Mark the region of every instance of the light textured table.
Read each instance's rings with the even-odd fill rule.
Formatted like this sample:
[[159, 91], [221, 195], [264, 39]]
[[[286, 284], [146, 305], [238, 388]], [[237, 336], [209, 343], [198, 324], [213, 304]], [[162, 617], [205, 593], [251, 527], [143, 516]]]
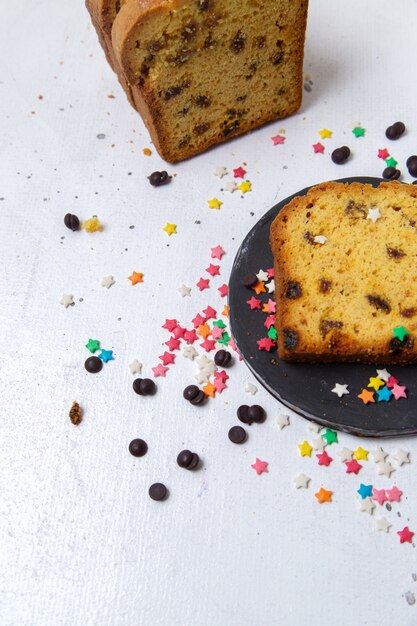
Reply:
[[[346, 476], [338, 456], [328, 469], [298, 456], [296, 444], [312, 435], [303, 419], [291, 414], [291, 426], [280, 431], [275, 420], [283, 410], [261, 387], [253, 399], [244, 392], [245, 382], [255, 382], [243, 364], [234, 365], [227, 390], [198, 412], [180, 397], [184, 386], [192, 382], [193, 365], [179, 355], [152, 399], [133, 394], [128, 364], [134, 357], [143, 362], [146, 375], [158, 361], [166, 337], [160, 327], [166, 316], [185, 322], [208, 304], [221, 307], [216, 287], [226, 280], [236, 251], [247, 230], [279, 199], [312, 183], [344, 175], [380, 175], [383, 164], [375, 155], [386, 143], [384, 127], [398, 119], [407, 123], [408, 135], [389, 147], [403, 168], [407, 155], [417, 152], [417, 84], [414, 77], [416, 2], [311, 0], [305, 63], [314, 83], [299, 114], [227, 144], [189, 162], [167, 168], [178, 175], [168, 187], [152, 189], [145, 176], [164, 165], [155, 152], [148, 159], [141, 151], [151, 143], [139, 118], [129, 106], [103, 56], [82, 1], [22, 0], [4, 5], [0, 29], [0, 238], [0, 291], [1, 479], [0, 620], [1, 626], [186, 626], [282, 626], [327, 625], [410, 626], [417, 623], [417, 605], [409, 605], [404, 594], [417, 592], [415, 550], [410, 544], [400, 545], [395, 531], [407, 524], [417, 530], [415, 476], [417, 440], [382, 441], [388, 453], [400, 446], [411, 453], [412, 463], [396, 471], [391, 480], [376, 476], [374, 463], [368, 461], [358, 477]], [[355, 511], [358, 482], [400, 486], [406, 496], [386, 515], [393, 525], [389, 534], [373, 531], [371, 516]], [[239, 403], [262, 403], [269, 416], [264, 426], [252, 426], [247, 444], [235, 447], [226, 437]], [[221, 182], [212, 175], [216, 166], [236, 167], [244, 162], [254, 189], [244, 197], [220, 193]], [[85, 344], [90, 336], [115, 351], [115, 359], [96, 377], [84, 372]], [[227, 252], [211, 290], [199, 293], [195, 284], [210, 261], [210, 247], [221, 244]], [[68, 232], [62, 218], [69, 211], [86, 218], [98, 214], [106, 229], [95, 235]], [[205, 465], [197, 474], [180, 469], [174, 459], [183, 446], [199, 452]], [[354, 157], [342, 168], [331, 163], [328, 148], [350, 144]], [[167, 483], [171, 497], [164, 503], [151, 502], [146, 491], [155, 479]], [[139, 435], [150, 444], [146, 458], [135, 460], [127, 451], [128, 442]], [[68, 408], [76, 398], [86, 411], [83, 423], [75, 429], [68, 420]], [[333, 138], [325, 141], [326, 156], [314, 155], [312, 148], [324, 126], [334, 131]], [[322, 483], [334, 491], [333, 504], [318, 506], [313, 494]], [[312, 478], [309, 490], [295, 490], [292, 477], [303, 471]], [[250, 467], [256, 456], [270, 462], [269, 473], [258, 477]], [[144, 283], [132, 288], [126, 277], [134, 270], [144, 272]], [[58, 303], [63, 293], [74, 293], [76, 305], [66, 309]], [[286, 132], [286, 144], [274, 147], [270, 139], [282, 127]], [[208, 210], [206, 201], [216, 195], [225, 202], [220, 211]], [[181, 299], [176, 290], [181, 281], [192, 287], [191, 298]], [[354, 121], [366, 128], [366, 137], [357, 139], [350, 133]], [[100, 286], [101, 278], [112, 273], [117, 281], [109, 291]], [[169, 238], [162, 229], [166, 222], [177, 223], [178, 234]], [[341, 445], [356, 448], [358, 440], [341, 434]], [[360, 441], [364, 448], [374, 448], [377, 442]]]

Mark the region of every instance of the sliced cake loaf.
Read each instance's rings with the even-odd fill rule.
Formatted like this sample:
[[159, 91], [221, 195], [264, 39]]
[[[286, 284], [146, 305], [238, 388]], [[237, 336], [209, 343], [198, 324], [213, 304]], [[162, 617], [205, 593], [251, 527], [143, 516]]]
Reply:
[[276, 329], [278, 334], [278, 352], [281, 359], [295, 361], [357, 361], [377, 363], [417, 363], [417, 186], [382, 182], [378, 188], [356, 183], [346, 185], [339, 183], [327, 183], [314, 187], [304, 196], [295, 198], [279, 212], [271, 227], [271, 243], [275, 266]]
[[187, 158], [231, 137], [238, 135], [269, 121], [291, 114], [300, 107], [302, 92], [302, 64], [307, 11], [307, 0], [156, 0], [131, 0], [121, 7], [114, 21], [112, 33], [113, 47], [118, 61], [134, 93], [139, 95], [139, 102], [135, 100], [160, 154], [167, 160], [173, 162]]

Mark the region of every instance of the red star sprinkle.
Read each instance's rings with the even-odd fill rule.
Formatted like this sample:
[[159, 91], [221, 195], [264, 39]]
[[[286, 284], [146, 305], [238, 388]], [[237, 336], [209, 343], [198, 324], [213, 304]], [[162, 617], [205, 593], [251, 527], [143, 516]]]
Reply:
[[395, 486], [390, 489], [386, 490], [387, 500], [390, 502], [400, 502], [401, 497], [403, 493], [401, 490], [400, 490]]
[[177, 339], [183, 339], [186, 331], [186, 329], [178, 325], [177, 325], [175, 329], [173, 330], [173, 334], [176, 340]]
[[214, 265], [210, 263], [211, 264], [207, 267], [205, 271], [209, 273], [212, 276], [219, 275], [220, 266], [218, 265]]
[[245, 171], [242, 167], [237, 167], [239, 168], [233, 169], [233, 174], [234, 178], [241, 178], [243, 179], [246, 173], [246, 169]]
[[319, 142], [318, 142], [312, 146], [314, 151], [314, 153], [318, 153], [323, 154], [325, 149], [323, 144], [322, 144]]
[[395, 377], [391, 375], [388, 380], [386, 384], [389, 389], [393, 389], [393, 387], [399, 383], [399, 380], [395, 378]]
[[214, 378], [217, 379], [221, 379], [223, 382], [229, 379], [229, 375], [223, 370], [221, 370], [216, 372], [215, 371]]
[[218, 393], [222, 393], [222, 391], [228, 386], [220, 379], [218, 378], [214, 380], [214, 383], [213, 383]]
[[208, 288], [209, 286], [209, 279], [206, 279], [200, 278], [196, 285], [199, 289], [201, 291]]
[[345, 462], [346, 468], [346, 473], [354, 473], [356, 476], [362, 467], [362, 465], [358, 463], [357, 459], [353, 459], [353, 460]]
[[406, 390], [406, 386], [394, 385], [391, 390], [395, 398], [395, 400], [399, 400], [401, 398], [407, 398]]
[[268, 278], [269, 279], [275, 278], [274, 277], [274, 268], [273, 267], [266, 270]]
[[379, 149], [378, 152], [378, 158], [382, 159], [383, 160], [387, 159], [390, 156], [388, 151], [385, 147], [384, 149]]
[[223, 255], [225, 254], [225, 252], [220, 245], [217, 246], [211, 249], [211, 258], [216, 258], [221, 260]]
[[215, 319], [217, 315], [217, 312], [210, 306], [207, 307], [207, 308], [203, 310], [203, 312], [205, 316], [205, 321], [209, 320], [210, 319]]
[[194, 328], [196, 328], [205, 323], [206, 320], [199, 314], [198, 313], [192, 321]]
[[179, 348], [180, 342], [179, 340], [173, 337], [171, 337], [165, 344], [171, 351], [176, 350]]
[[163, 324], [162, 328], [166, 329], [170, 332], [174, 331], [173, 330], [177, 325], [177, 320], [173, 319], [166, 319], [164, 325]]
[[160, 364], [155, 367], [152, 368], [155, 377], [165, 377], [166, 372], [168, 371], [168, 367], [166, 367], [161, 364]]
[[275, 345], [276, 345], [274, 341], [273, 341], [268, 337], [264, 337], [257, 341], [259, 351], [265, 351], [270, 352]]
[[323, 453], [316, 454], [316, 456], [318, 460], [318, 464], [321, 465], [328, 467], [330, 464], [333, 460], [327, 453], [326, 451], [321, 452]]
[[187, 330], [184, 334], [184, 339], [186, 340], [187, 344], [191, 344], [195, 342], [197, 339], [197, 335], [195, 330], [193, 329], [191, 330]]
[[387, 499], [385, 490], [383, 489], [379, 490], [373, 487], [372, 490], [372, 499], [378, 502], [378, 504], [382, 506]]
[[286, 138], [285, 136], [278, 134], [275, 136], [271, 137], [271, 139], [273, 143], [274, 146], [283, 144], [285, 142]]
[[275, 315], [271, 315], [267, 317], [264, 323], [264, 326], [269, 330], [275, 323]]
[[250, 306], [251, 310], [260, 309], [261, 309], [261, 305], [262, 301], [252, 296], [246, 303]]
[[201, 344], [200, 342], [200, 346], [203, 347], [206, 352], [208, 352], [212, 351], [215, 347], [215, 340], [211, 340], [207, 338]]
[[221, 297], [225, 297], [228, 295], [228, 291], [229, 289], [227, 284], [224, 284], [217, 288], [219, 292]]
[[255, 469], [257, 475], [261, 475], [263, 473], [268, 473], [268, 467], [269, 463], [267, 462], [262, 461], [258, 458], [257, 457], [255, 463], [250, 466], [254, 469]]
[[162, 362], [162, 363], [164, 366], [169, 365], [175, 362], [175, 355], [166, 351], [162, 355], [158, 357]]
[[397, 531], [398, 536], [399, 535], [401, 544], [406, 542], [411, 543], [412, 543], [412, 537], [414, 536], [414, 532], [409, 530], [408, 525], [401, 530], [402, 531]]

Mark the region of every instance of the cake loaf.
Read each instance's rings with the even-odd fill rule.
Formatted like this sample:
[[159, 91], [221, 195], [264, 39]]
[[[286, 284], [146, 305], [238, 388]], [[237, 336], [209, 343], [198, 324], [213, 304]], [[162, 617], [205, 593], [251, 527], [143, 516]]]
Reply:
[[279, 212], [271, 227], [270, 237], [275, 267], [276, 328], [278, 336], [278, 351], [280, 358], [290, 361], [356, 361], [374, 363], [417, 363], [417, 186], [391, 182], [380, 184], [377, 188], [360, 184], [325, 183], [310, 189], [307, 195], [295, 198]]
[[294, 113], [300, 107], [302, 91], [302, 65], [308, 0], [168, 0], [130, 0], [123, 5], [114, 20], [112, 31], [113, 47], [118, 63], [131, 88], [137, 106], [162, 157], [171, 163], [185, 159], [227, 139], [255, 128], [269, 121]]

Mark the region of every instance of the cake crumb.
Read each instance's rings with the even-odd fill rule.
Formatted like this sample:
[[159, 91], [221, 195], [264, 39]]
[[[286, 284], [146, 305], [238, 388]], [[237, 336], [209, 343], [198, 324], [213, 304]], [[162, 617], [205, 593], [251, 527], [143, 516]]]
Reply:
[[69, 412], [69, 418], [73, 425], [77, 425], [76, 426], [80, 424], [83, 418], [82, 413], [82, 411], [79, 405], [76, 401], [73, 401], [72, 405]]

